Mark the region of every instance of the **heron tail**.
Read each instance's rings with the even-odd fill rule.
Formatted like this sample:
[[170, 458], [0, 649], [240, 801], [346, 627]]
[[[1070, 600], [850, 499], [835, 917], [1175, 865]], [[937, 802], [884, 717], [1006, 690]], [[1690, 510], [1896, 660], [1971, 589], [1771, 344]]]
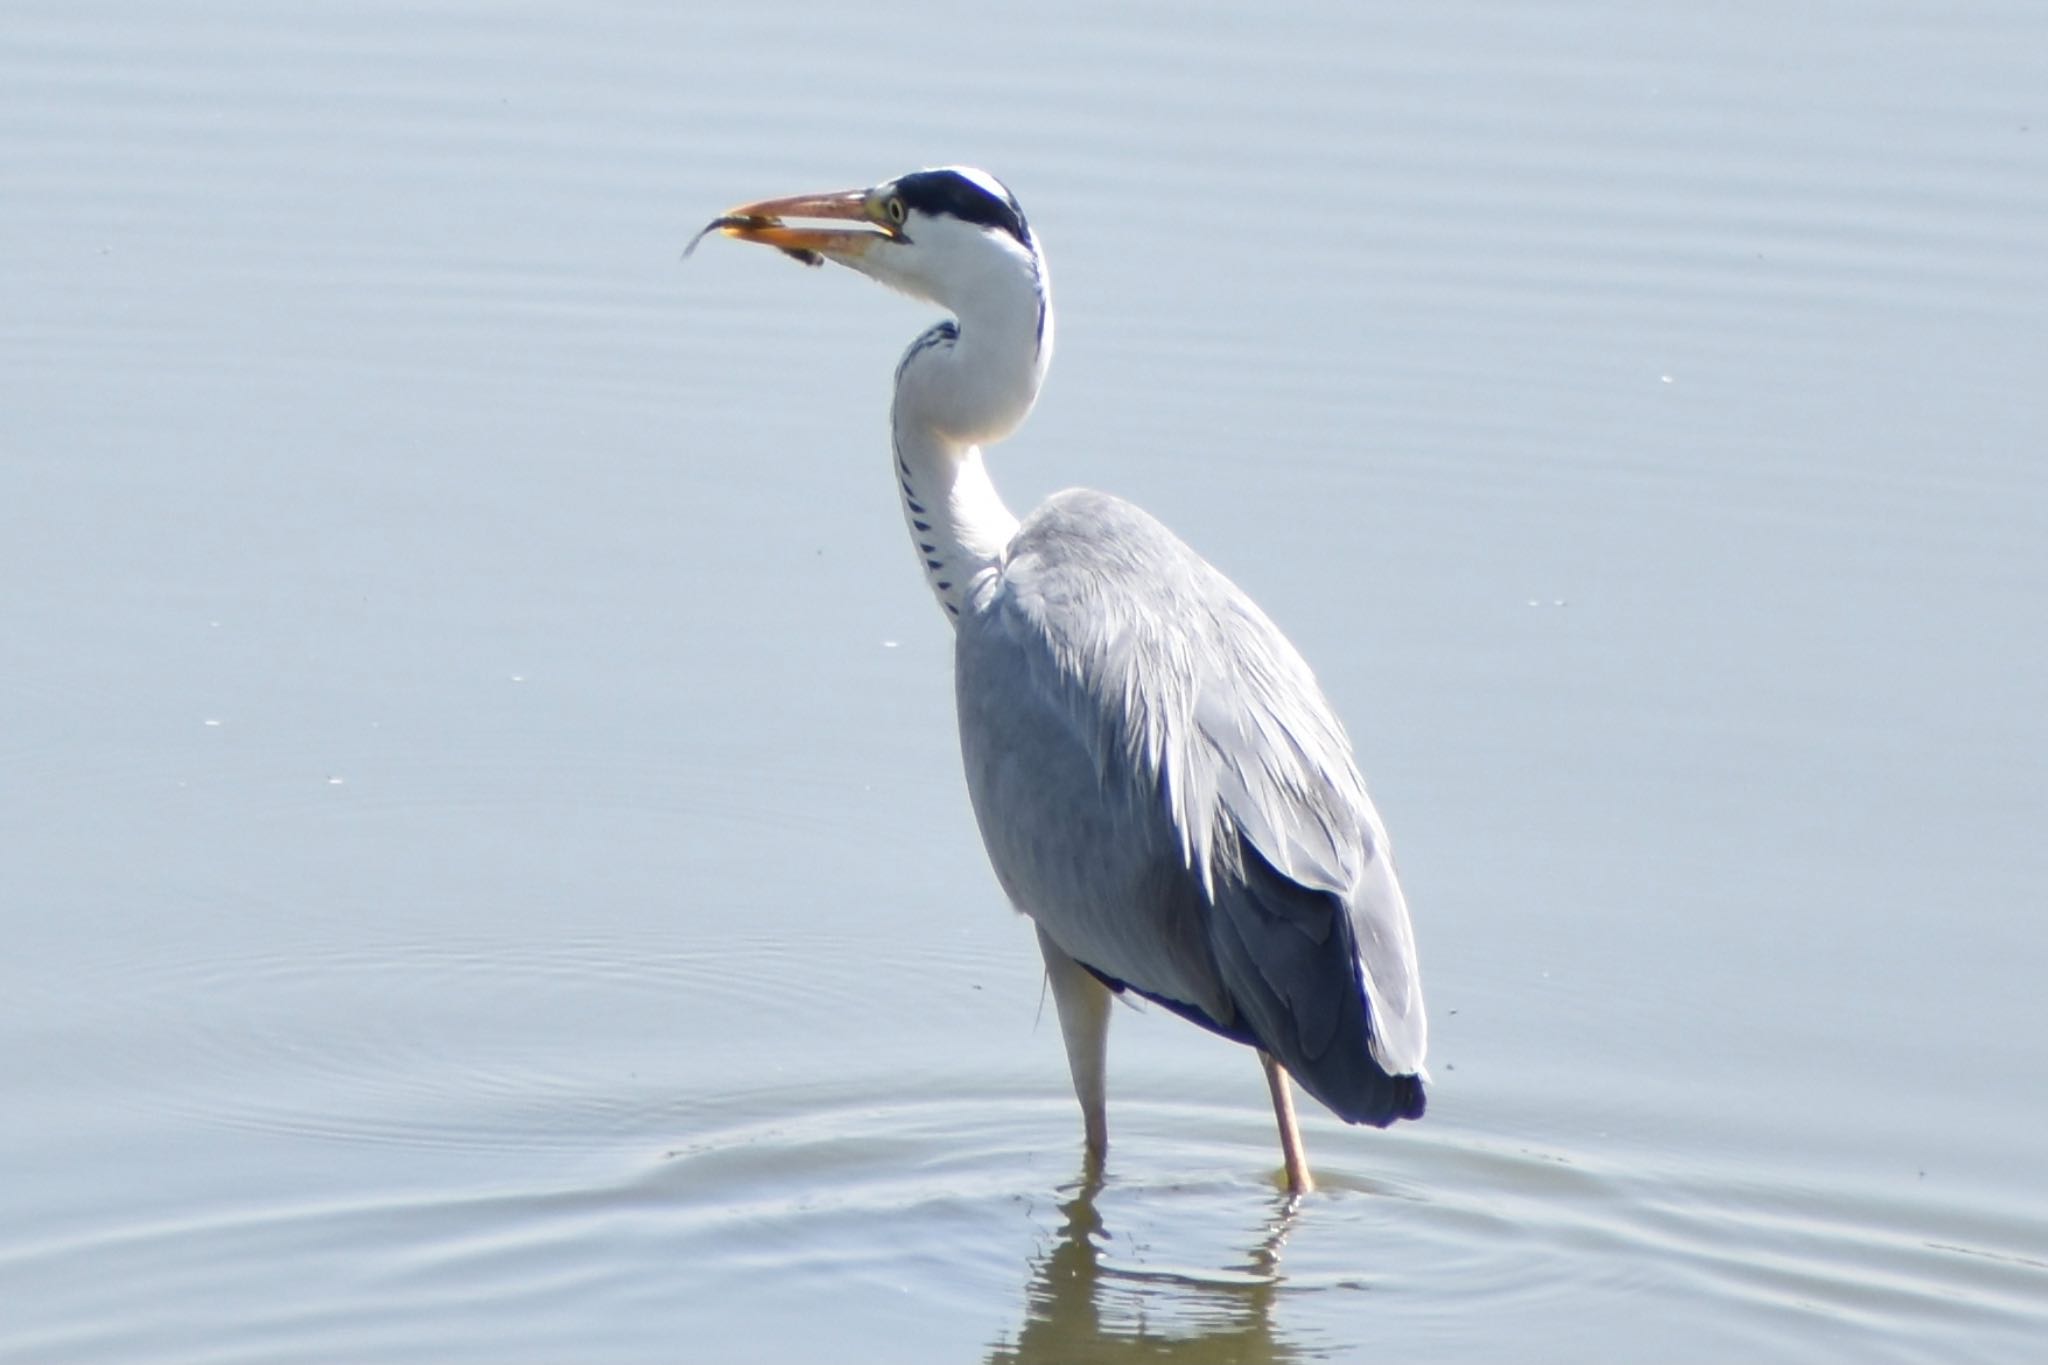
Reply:
[[1218, 882], [1210, 939], [1221, 974], [1249, 1034], [1293, 1076], [1302, 1088], [1345, 1121], [1385, 1127], [1399, 1120], [1421, 1118], [1426, 1108], [1425, 1084], [1421, 1075], [1389, 1073], [1374, 1056], [1371, 1045], [1373, 1023], [1349, 916], [1338, 896], [1302, 886], [1275, 869], [1246, 841], [1241, 875]]

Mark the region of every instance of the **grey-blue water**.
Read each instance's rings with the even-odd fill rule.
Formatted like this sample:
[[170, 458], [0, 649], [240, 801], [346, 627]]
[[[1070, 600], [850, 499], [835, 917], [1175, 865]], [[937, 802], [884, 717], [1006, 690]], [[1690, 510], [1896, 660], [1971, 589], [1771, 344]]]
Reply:
[[[2042, 886], [2048, 885], [2048, 101], [2048, 9], [2032, 4], [1191, 7], [13, 4], [0, 55], [0, 1350], [4, 1361], [2021, 1360], [2048, 1338]], [[1013, 507], [1083, 482], [1141, 502], [1247, 587], [1300, 644], [1347, 720], [1401, 853], [1434, 1014], [1430, 1116], [1385, 1134], [1305, 1115], [1321, 1192], [1289, 1216], [1254, 1058], [1153, 1009], [1115, 1020], [1108, 1181], [1081, 1189], [1079, 1125], [1028, 927], [1002, 904], [967, 810], [952, 730], [950, 640], [902, 542], [883, 423], [894, 360], [931, 313], [855, 278], [719, 241], [678, 262], [687, 235], [727, 205], [950, 161], [988, 165], [1019, 193], [1051, 255], [1061, 348], [1039, 412], [992, 460]]]

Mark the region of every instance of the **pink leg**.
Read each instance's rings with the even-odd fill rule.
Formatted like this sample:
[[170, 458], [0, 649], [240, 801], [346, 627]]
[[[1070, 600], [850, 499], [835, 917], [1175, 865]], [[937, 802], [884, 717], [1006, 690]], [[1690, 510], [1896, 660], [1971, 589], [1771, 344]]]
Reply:
[[1280, 1134], [1290, 1193], [1297, 1196], [1313, 1192], [1314, 1182], [1309, 1170], [1297, 1124], [1288, 1073], [1269, 1055], [1261, 1051], [1259, 1055], [1265, 1070]]

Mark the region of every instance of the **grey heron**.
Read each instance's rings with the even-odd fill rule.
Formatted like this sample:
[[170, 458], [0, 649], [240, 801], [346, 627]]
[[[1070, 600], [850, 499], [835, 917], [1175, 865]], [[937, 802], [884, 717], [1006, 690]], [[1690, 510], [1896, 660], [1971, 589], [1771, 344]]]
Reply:
[[1131, 991], [1261, 1054], [1293, 1193], [1311, 1190], [1288, 1077], [1346, 1121], [1383, 1126], [1424, 1113], [1426, 1021], [1413, 931], [1383, 823], [1368, 795], [1343, 728], [1302, 657], [1250, 598], [1145, 511], [1115, 497], [1079, 488], [1055, 494], [1020, 523], [996, 494], [983, 450], [1015, 432], [1034, 406], [1052, 354], [1054, 331], [1046, 258], [1014, 195], [984, 170], [947, 167], [915, 171], [868, 189], [771, 199], [734, 208], [702, 230], [775, 247], [811, 265], [834, 261], [950, 313], [913, 341], [895, 373], [892, 464], [907, 528], [927, 585], [953, 628], [959, 737], [971, 800], [996, 877], [1014, 906], [1034, 921], [1082, 1115], [1088, 1167], [1100, 1171], [1107, 1147], [1104, 1062], [1111, 995]]

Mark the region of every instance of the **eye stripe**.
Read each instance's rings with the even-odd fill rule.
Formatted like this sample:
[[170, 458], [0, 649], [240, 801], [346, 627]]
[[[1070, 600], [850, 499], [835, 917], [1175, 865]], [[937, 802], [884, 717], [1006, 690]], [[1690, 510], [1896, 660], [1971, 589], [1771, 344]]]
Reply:
[[995, 178], [973, 168], [949, 167], [916, 171], [897, 180], [892, 189], [906, 206], [929, 215], [948, 215], [972, 224], [1004, 231], [1027, 248], [1031, 242], [1030, 230], [1017, 200]]

